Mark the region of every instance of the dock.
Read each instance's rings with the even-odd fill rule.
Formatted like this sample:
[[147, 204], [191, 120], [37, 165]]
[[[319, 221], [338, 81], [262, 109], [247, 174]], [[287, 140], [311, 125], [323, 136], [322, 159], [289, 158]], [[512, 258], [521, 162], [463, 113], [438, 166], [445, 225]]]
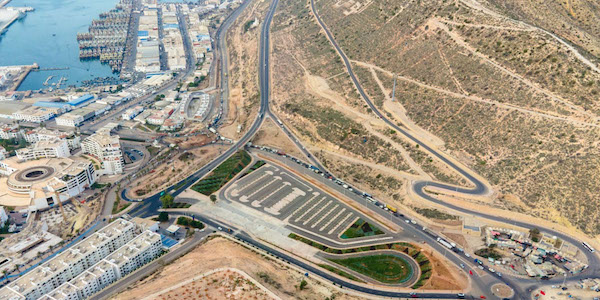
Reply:
[[94, 19], [89, 27], [87, 32], [77, 34], [77, 40], [79, 44], [79, 56], [81, 60], [92, 59], [98, 59], [103, 63], [108, 64], [112, 68], [113, 72], [120, 72], [122, 67], [128, 33], [132, 16], [133, 8], [133, 0], [121, 0], [114, 9], [100, 14], [98, 19]]
[[8, 27], [13, 24], [17, 20], [22, 18], [26, 16], [26, 12], [32, 11], [35, 9], [31, 7], [4, 7], [0, 6], [0, 35], [7, 31]]
[[14, 80], [12, 87], [9, 88], [8, 91], [16, 91], [31, 71], [36, 70], [40, 67], [38, 65], [34, 63], [33, 65], [13, 66], [16, 68], [21, 68], [21, 72], [18, 77]]

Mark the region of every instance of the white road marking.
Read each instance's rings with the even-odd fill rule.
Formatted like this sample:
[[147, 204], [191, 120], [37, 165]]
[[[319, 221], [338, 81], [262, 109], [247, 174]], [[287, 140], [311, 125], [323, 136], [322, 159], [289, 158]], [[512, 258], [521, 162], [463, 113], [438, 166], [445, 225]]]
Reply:
[[312, 214], [312, 216], [310, 218], [303, 222], [303, 225], [305, 225], [309, 222], [315, 217], [322, 211], [330, 204], [334, 201], [333, 200], [329, 200], [327, 204], [322, 206], [316, 213]]
[[334, 232], [344, 223], [354, 214], [351, 211], [346, 217], [333, 228], [328, 232], [328, 234], [332, 234]]
[[291, 185], [291, 183], [287, 182], [283, 182], [281, 186], [266, 196], [261, 200], [254, 200], [251, 205], [254, 207], [261, 207], [261, 203], [265, 201], [270, 197], [279, 191], [286, 187]]
[[318, 205], [327, 198], [325, 196], [323, 197], [315, 203], [302, 214], [302, 215], [295, 219], [295, 222], [299, 222], [310, 210]]
[[300, 196], [304, 196], [307, 194], [302, 190], [295, 187], [294, 186], [292, 193], [291, 193], [287, 195], [279, 201], [272, 206], [268, 208], [265, 208], [264, 210], [274, 215], [281, 215], [280, 210], [282, 209], [290, 203]]
[[239, 198], [240, 201], [243, 202], [247, 202], [251, 201], [249, 199], [254, 196], [254, 195], [270, 185], [275, 182], [282, 179], [282, 178], [278, 176], [274, 176], [273, 179], [266, 184], [262, 186], [249, 195], [244, 195]]
[[317, 227], [315, 226], [324, 220], [324, 219], [339, 207], [339, 204], [336, 204], [334, 207], [321, 217], [318, 221], [314, 223], [311, 227], [312, 228]]
[[327, 227], [336, 219], [347, 209], [344, 207], [332, 218], [325, 224], [321, 227], [319, 231], [322, 231]]

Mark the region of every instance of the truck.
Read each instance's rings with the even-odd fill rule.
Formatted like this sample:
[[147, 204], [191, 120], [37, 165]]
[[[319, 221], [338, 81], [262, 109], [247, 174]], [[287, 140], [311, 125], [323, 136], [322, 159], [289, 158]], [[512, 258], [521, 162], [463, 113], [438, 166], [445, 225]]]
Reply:
[[215, 129], [213, 127], [209, 127], [209, 131], [215, 134], [217, 133]]
[[397, 209], [394, 207], [386, 204], [386, 206], [389, 210], [393, 212], [397, 212]]
[[449, 249], [452, 249], [453, 248], [451, 244], [445, 240], [439, 237], [437, 238], [437, 242]]

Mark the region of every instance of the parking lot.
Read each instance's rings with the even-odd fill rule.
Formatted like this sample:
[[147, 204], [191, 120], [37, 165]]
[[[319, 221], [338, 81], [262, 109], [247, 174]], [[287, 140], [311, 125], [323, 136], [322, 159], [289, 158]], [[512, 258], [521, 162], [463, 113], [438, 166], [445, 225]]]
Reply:
[[[272, 165], [267, 164], [240, 179], [229, 187], [225, 193], [226, 198], [243, 204], [266, 213], [311, 233], [317, 235], [338, 241], [344, 241], [338, 237], [351, 225], [360, 218], [372, 224], [376, 224], [352, 208], [307, 182], [298, 179], [287, 171]], [[377, 226], [386, 233], [376, 237], [383, 237], [389, 233], [381, 226]]]

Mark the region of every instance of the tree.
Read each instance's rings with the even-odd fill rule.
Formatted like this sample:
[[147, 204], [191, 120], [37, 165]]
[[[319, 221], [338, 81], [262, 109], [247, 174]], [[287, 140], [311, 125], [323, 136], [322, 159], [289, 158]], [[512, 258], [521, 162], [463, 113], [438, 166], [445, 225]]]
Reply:
[[212, 194], [209, 196], [210, 200], [214, 203], [216, 203], [217, 199], [216, 195]]
[[167, 212], [160, 212], [158, 218], [159, 221], [161, 222], [165, 222], [169, 220], [169, 216]]
[[306, 287], [307, 283], [308, 282], [304, 279], [303, 278], [300, 284], [299, 289], [302, 290]]
[[174, 197], [170, 194], [166, 194], [162, 196], [161, 195], [160, 200], [162, 203], [163, 208], [168, 208], [172, 206], [174, 202]]
[[539, 242], [540, 238], [540, 230], [538, 228], [534, 227], [535, 228], [530, 229], [529, 233], [530, 233], [531, 240], [535, 242]]

